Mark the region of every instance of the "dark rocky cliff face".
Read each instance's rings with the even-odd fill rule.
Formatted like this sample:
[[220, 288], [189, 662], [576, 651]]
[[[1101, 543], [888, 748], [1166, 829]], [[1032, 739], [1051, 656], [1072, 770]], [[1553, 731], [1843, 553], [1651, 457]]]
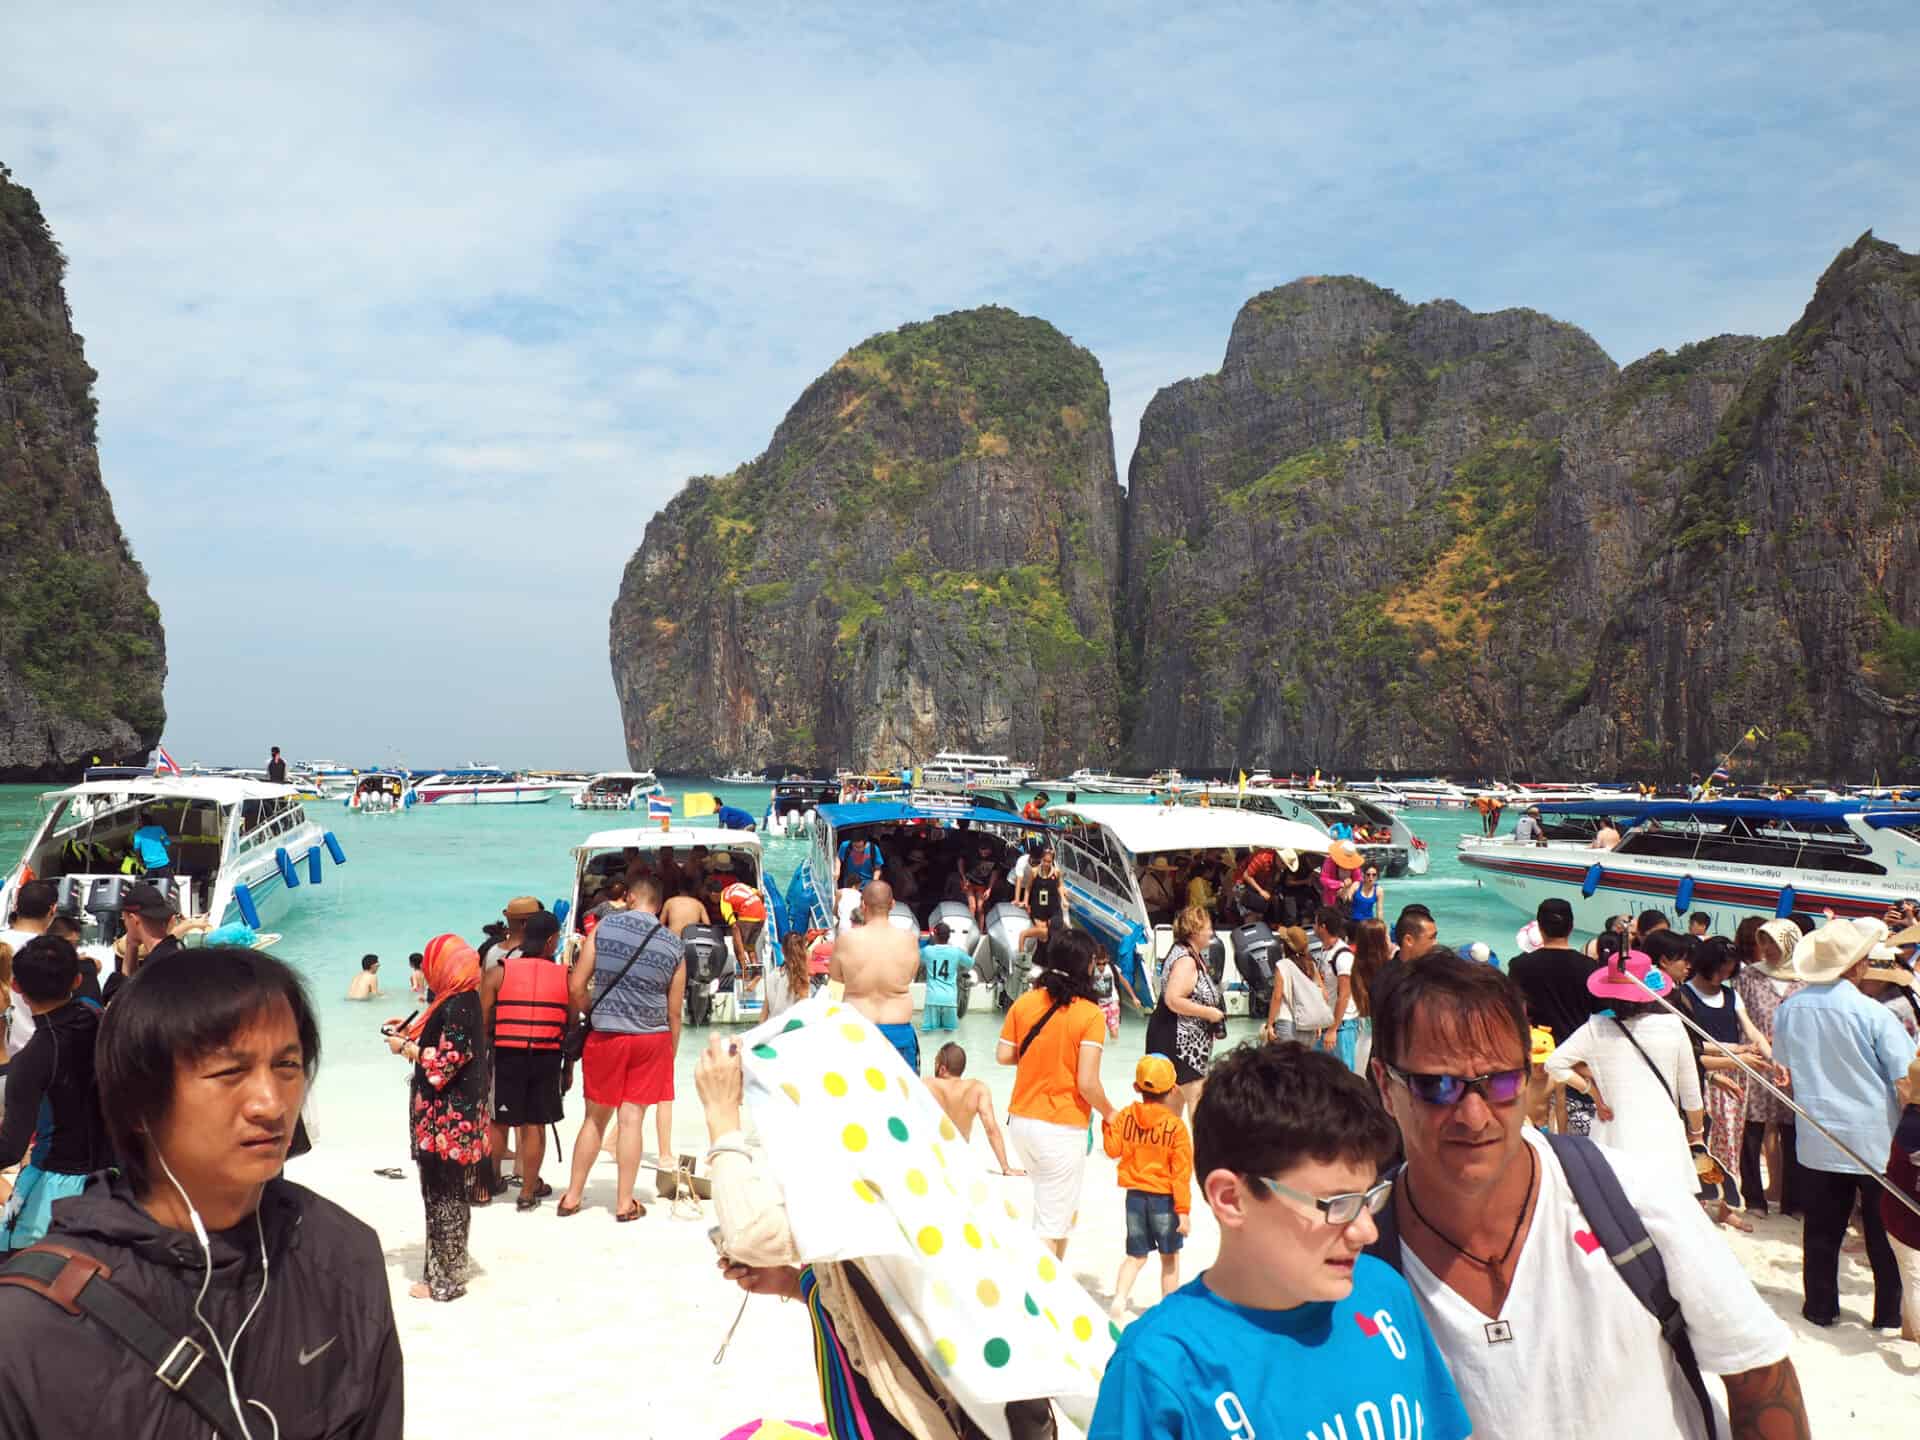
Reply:
[[1590, 697], [1562, 730], [1557, 748], [1593, 766], [1705, 772], [1749, 725], [1766, 732], [1755, 753], [1772, 772], [1920, 780], [1920, 259], [1867, 235], [1839, 256], [1821, 279], [1806, 313], [1787, 335], [1755, 348], [1748, 376], [1708, 444], [1684, 471], [1655, 556], [1616, 611], [1598, 649]]
[[157, 609], [117, 522], [99, 471], [95, 442], [94, 377], [71, 323], [62, 286], [64, 262], [33, 196], [0, 167], [0, 779], [66, 778], [96, 755], [111, 761], [144, 760], [163, 725], [164, 638]]
[[1005, 752], [1048, 763], [1109, 753], [1119, 744], [1114, 636], [1121, 500], [1113, 465], [1107, 390], [1097, 361], [1043, 321], [991, 308], [952, 314], [872, 338], [848, 353], [798, 399], [762, 456], [726, 476], [696, 478], [653, 520], [626, 571], [611, 618], [610, 651], [632, 761], [683, 770], [774, 763], [882, 765], [923, 760], [946, 748]]

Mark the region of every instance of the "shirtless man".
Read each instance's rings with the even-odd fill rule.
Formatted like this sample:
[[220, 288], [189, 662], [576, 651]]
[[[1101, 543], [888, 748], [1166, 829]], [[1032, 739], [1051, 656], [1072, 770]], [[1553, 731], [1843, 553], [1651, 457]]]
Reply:
[[864, 886], [860, 893], [860, 924], [865, 925], [889, 925], [895, 900], [894, 890], [886, 881], [874, 880]]
[[676, 936], [682, 936], [689, 926], [710, 924], [710, 916], [704, 903], [694, 895], [677, 895], [664, 901], [660, 911], [660, 922]]
[[950, 1041], [937, 1053], [934, 1076], [924, 1082], [958, 1129], [963, 1142], [970, 1142], [972, 1126], [976, 1118], [983, 1122], [987, 1138], [1002, 1172], [1011, 1176], [1022, 1176], [1025, 1171], [1010, 1166], [989, 1089], [982, 1081], [962, 1079], [967, 1059], [964, 1048]]
[[830, 959], [829, 978], [844, 985], [844, 1000], [873, 1022], [917, 1074], [919, 1069], [918, 1035], [914, 1027], [911, 988], [921, 962], [915, 937], [885, 922], [844, 927], [838, 932]]

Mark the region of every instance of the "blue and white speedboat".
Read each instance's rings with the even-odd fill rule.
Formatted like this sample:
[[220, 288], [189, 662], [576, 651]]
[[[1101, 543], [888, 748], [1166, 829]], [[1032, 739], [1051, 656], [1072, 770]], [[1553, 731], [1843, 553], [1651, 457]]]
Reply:
[[1553, 802], [1539, 806], [1551, 832], [1559, 821], [1611, 819], [1623, 834], [1618, 847], [1599, 851], [1577, 841], [1521, 844], [1510, 835], [1460, 838], [1458, 857], [1495, 895], [1531, 917], [1541, 900], [1557, 895], [1571, 902], [1579, 929], [1598, 932], [1610, 915], [1656, 909], [1678, 913], [1708, 911], [1720, 933], [1731, 933], [1742, 916], [1834, 913], [1838, 917], [1879, 917], [1891, 904], [1920, 893], [1920, 806], [1858, 800], [1823, 802], [1745, 799], [1689, 800]]
[[42, 796], [43, 813], [32, 840], [0, 889], [0, 913], [10, 913], [18, 886], [30, 878], [51, 881], [58, 887], [61, 905], [80, 913], [84, 939], [110, 943], [114, 938], [121, 892], [135, 880], [148, 878], [130, 858], [134, 831], [154, 825], [166, 832], [172, 874], [154, 880], [169, 891], [180, 914], [218, 925], [239, 921], [257, 930], [271, 925], [323, 880], [329, 864], [344, 864], [345, 854], [336, 837], [310, 818], [295, 787], [226, 776], [136, 776], [96, 779]]

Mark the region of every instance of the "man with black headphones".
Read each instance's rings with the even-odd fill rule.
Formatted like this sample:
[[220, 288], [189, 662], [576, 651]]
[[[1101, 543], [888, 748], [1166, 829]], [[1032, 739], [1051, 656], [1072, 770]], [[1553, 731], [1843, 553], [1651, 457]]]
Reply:
[[239, 947], [212, 947], [150, 959], [123, 988], [102, 1021], [95, 1053], [101, 1108], [121, 1169], [92, 1176], [83, 1192], [59, 1205], [44, 1242], [14, 1255], [0, 1271], [0, 1333], [8, 1339], [0, 1377], [0, 1435], [222, 1436], [224, 1440], [299, 1440], [316, 1436], [399, 1440], [403, 1418], [402, 1361], [380, 1241], [371, 1228], [281, 1174], [319, 1051], [318, 1024], [301, 982], [287, 966], [263, 953]]

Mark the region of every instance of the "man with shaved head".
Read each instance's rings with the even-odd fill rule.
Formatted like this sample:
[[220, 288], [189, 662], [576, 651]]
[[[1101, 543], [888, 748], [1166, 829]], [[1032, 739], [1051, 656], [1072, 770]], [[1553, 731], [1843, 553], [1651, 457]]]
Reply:
[[894, 892], [887, 882], [880, 880], [872, 880], [862, 887], [860, 894], [860, 923], [866, 925], [887, 923], [890, 919], [894, 902]]
[[843, 983], [845, 1001], [870, 1019], [895, 1047], [917, 1075], [919, 1067], [919, 1041], [913, 1022], [911, 987], [920, 964], [919, 951], [914, 937], [884, 921], [885, 909], [881, 920], [842, 928], [837, 935], [830, 961], [829, 978]]

